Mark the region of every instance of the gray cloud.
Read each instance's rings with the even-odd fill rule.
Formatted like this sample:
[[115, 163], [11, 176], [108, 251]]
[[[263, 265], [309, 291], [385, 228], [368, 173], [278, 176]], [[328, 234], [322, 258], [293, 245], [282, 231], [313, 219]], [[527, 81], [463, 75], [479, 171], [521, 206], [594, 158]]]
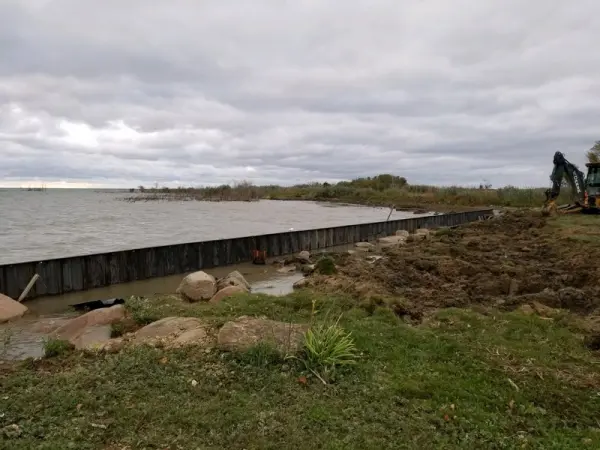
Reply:
[[592, 45], [600, 36], [594, 21], [600, 6], [595, 0], [518, 1], [432, 0], [354, 0], [343, 2], [303, 0], [292, 3], [267, 0], [229, 2], [174, 0], [149, 7], [146, 1], [3, 0], [0, 11], [0, 185], [67, 180], [94, 185], [129, 186], [140, 184], [211, 184], [247, 179], [260, 183], [293, 183], [314, 180], [337, 180], [389, 171], [404, 176], [414, 183], [463, 184], [489, 181], [496, 185], [547, 185], [553, 151], [561, 148], [573, 162], [584, 163], [584, 151], [599, 137], [600, 62]]

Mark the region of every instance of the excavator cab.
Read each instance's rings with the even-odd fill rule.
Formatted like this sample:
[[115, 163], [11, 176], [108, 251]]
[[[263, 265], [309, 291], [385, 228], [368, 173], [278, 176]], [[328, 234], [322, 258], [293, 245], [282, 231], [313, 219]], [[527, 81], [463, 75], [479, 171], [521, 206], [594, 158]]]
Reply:
[[585, 181], [584, 208], [584, 212], [598, 212], [598, 208], [600, 208], [600, 163], [586, 163], [587, 173]]

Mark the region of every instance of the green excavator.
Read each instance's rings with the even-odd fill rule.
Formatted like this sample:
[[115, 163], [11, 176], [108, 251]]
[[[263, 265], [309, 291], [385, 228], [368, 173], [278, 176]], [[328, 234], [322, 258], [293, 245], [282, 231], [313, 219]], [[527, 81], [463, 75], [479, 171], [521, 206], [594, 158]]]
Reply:
[[[550, 177], [553, 186], [545, 192], [546, 199], [541, 212], [545, 215], [557, 213], [600, 213], [600, 163], [586, 163], [587, 172], [586, 176], [578, 167], [567, 160], [561, 152], [557, 151], [553, 158], [554, 167]], [[556, 202], [560, 194], [564, 179], [571, 188], [572, 199], [572, 203], [564, 205], [558, 206]]]

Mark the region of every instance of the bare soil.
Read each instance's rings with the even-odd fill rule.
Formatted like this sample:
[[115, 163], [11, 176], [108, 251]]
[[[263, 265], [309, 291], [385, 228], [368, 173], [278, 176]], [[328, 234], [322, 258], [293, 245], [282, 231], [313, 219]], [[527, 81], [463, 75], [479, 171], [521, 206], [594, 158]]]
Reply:
[[452, 229], [437, 230], [427, 241], [409, 242], [404, 246], [386, 250], [382, 259], [370, 263], [363, 255], [338, 255], [338, 274], [332, 277], [314, 276], [308, 284], [319, 290], [350, 293], [370, 308], [385, 303], [393, 307], [399, 315], [419, 320], [430, 311], [442, 308], [486, 305], [510, 310], [534, 301], [553, 308], [561, 308], [585, 316], [596, 316], [600, 311], [600, 291], [599, 276], [600, 246], [559, 233], [549, 222], [557, 219], [542, 217], [538, 212], [510, 212], [493, 220], [479, 222]]

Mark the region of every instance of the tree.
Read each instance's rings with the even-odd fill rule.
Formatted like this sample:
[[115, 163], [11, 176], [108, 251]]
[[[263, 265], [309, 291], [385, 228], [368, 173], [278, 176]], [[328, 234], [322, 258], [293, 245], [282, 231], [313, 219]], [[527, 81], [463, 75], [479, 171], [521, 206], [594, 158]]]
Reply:
[[600, 141], [596, 141], [594, 145], [586, 153], [587, 159], [588, 157], [588, 162], [593, 163], [599, 163], [600, 161]]

